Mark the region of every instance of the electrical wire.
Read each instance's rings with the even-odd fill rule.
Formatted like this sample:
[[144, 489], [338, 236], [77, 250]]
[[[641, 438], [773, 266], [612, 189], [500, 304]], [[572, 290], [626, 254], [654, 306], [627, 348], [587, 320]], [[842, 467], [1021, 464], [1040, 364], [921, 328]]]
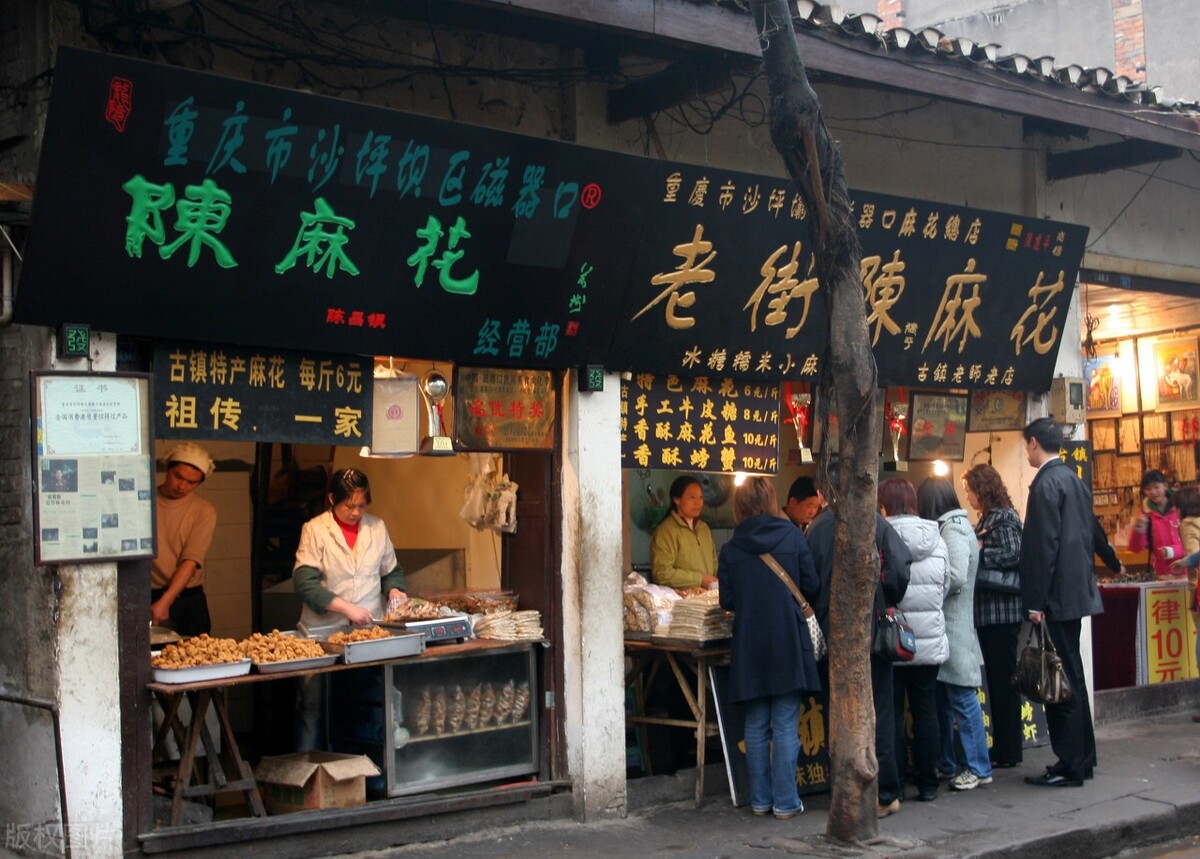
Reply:
[[1109, 223], [1085, 248], [1089, 249], [1093, 248], [1124, 214], [1145, 189], [1149, 183], [1154, 177], [1161, 165], [1160, 161], [1145, 179], [1137, 190], [1117, 213]]

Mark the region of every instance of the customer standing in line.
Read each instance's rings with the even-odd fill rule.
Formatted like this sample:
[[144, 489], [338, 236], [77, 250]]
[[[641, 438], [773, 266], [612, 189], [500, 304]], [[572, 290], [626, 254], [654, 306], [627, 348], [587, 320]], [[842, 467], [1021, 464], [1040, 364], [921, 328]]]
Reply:
[[[897, 757], [893, 704], [895, 672], [891, 661], [871, 652], [870, 660], [871, 684], [875, 721], [875, 755], [878, 767], [877, 788], [877, 814], [880, 819], [900, 812], [903, 785]], [[910, 579], [911, 554], [904, 542], [882, 515], [875, 513], [875, 543], [880, 561], [879, 583], [876, 588], [875, 605], [883, 609], [896, 607], [905, 595]], [[813, 606], [823, 631], [828, 635], [829, 596], [835, 552], [835, 523], [836, 492], [830, 493], [831, 502], [811, 522], [805, 533], [820, 582], [818, 597]], [[826, 479], [829, 486], [835, 489], [839, 484], [838, 462], [834, 461], [827, 466]], [[817, 666], [827, 672], [829, 663], [826, 659]]]
[[[991, 767], [1008, 768], [1019, 766], [1023, 759], [1022, 697], [1010, 682], [1016, 667], [1018, 639], [1024, 617], [1020, 589], [1020, 563], [1022, 539], [1022, 524], [999, 473], [988, 463], [974, 465], [962, 476], [969, 505], [981, 514], [975, 530], [980, 552], [979, 569], [1006, 574], [985, 577], [981, 571], [976, 580], [974, 618], [986, 676], [986, 693], [991, 715], [993, 743], [991, 751]], [[996, 583], [1002, 579], [1011, 584], [1002, 588]]]
[[736, 527], [730, 540], [722, 547], [718, 567], [720, 604], [734, 613], [730, 679], [730, 700], [743, 703], [745, 711], [744, 737], [750, 785], [750, 804], [755, 815], [787, 819], [804, 810], [797, 787], [796, 768], [800, 749], [798, 727], [802, 693], [820, 691], [820, 678], [804, 614], [788, 587], [760, 556], [769, 552], [810, 602], [816, 597], [819, 582], [804, 535], [781, 514], [773, 484], [765, 477], [751, 477], [734, 490], [733, 510]]
[[[936, 521], [948, 551], [950, 588], [943, 607], [950, 655], [938, 670], [936, 694], [941, 748], [939, 771], [952, 775], [951, 788], [958, 790], [969, 790], [992, 782], [992, 773], [982, 712], [976, 691], [980, 685], [982, 657], [975, 629], [973, 603], [979, 557], [979, 546], [965, 510], [961, 508], [952, 481], [932, 476], [921, 483], [917, 495], [921, 518]], [[962, 748], [963, 760], [958, 761], [957, 746]]]
[[932, 801], [937, 797], [938, 783], [937, 767], [940, 745], [936, 700], [936, 684], [940, 666], [950, 655], [942, 607], [949, 590], [947, 549], [936, 523], [919, 517], [916, 494], [911, 482], [903, 478], [892, 478], [880, 484], [878, 495], [881, 511], [908, 547], [912, 556], [909, 586], [898, 607], [904, 613], [917, 639], [914, 661], [896, 663], [894, 674], [894, 712], [896, 755], [902, 782], [908, 745], [904, 717], [904, 705], [906, 692], [912, 721], [913, 737], [912, 750], [914, 774], [918, 801]]
[[1045, 623], [1073, 693], [1066, 702], [1045, 705], [1051, 744], [1058, 760], [1040, 776], [1027, 776], [1025, 781], [1031, 785], [1053, 787], [1081, 787], [1096, 766], [1096, 748], [1088, 693], [1079, 646], [1082, 618], [1104, 611], [1094, 572], [1091, 491], [1058, 456], [1064, 439], [1061, 427], [1048, 417], [1031, 422], [1023, 431], [1027, 460], [1038, 471], [1030, 485], [1020, 563], [1022, 574], [1022, 602], [1031, 623]]

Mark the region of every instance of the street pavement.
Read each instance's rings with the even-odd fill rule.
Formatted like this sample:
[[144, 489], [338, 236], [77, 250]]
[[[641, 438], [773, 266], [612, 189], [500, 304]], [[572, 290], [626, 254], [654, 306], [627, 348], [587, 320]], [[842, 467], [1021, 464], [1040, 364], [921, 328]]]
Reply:
[[451, 839], [354, 854], [355, 859], [449, 856], [461, 859], [498, 859], [502, 857], [630, 857], [665, 856], [693, 859], [789, 856], [1005, 857], [1040, 857], [1044, 859], [1093, 859], [1148, 845], [1200, 835], [1200, 723], [1193, 723], [1191, 710], [1097, 726], [1098, 763], [1094, 777], [1081, 788], [1053, 788], [1025, 785], [1024, 776], [1040, 774], [1055, 759], [1048, 746], [1026, 750], [1023, 766], [995, 771], [993, 784], [958, 793], [944, 783], [935, 802], [904, 801], [900, 812], [879, 821], [879, 837], [873, 844], [852, 848], [830, 845], [825, 838], [829, 801], [828, 794], [805, 797], [806, 812], [787, 821], [754, 817], [748, 807], [734, 809], [727, 794], [709, 791], [699, 807], [690, 801], [635, 808], [625, 818], [586, 823], [569, 820], [552, 820], [478, 831]]

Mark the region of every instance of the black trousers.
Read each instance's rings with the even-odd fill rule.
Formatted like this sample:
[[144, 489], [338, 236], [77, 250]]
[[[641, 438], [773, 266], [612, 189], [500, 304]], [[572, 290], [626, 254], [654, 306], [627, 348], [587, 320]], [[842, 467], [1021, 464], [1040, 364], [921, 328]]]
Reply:
[[1022, 697], [1010, 682], [1016, 667], [1018, 640], [1022, 624], [1018, 623], [996, 624], [979, 627], [977, 631], [985, 668], [988, 700], [990, 708], [992, 735], [991, 759], [996, 765], [1017, 764], [1022, 763], [1024, 737], [1021, 717]]
[[912, 741], [913, 783], [921, 792], [936, 791], [938, 787], [937, 761], [940, 755], [940, 736], [936, 706], [936, 684], [939, 665], [897, 666], [894, 671], [894, 716], [895, 746], [898, 770], [902, 776], [905, 772], [909, 746], [904, 717], [904, 702], [907, 693], [909, 711], [912, 718], [913, 737]]
[[[170, 609], [167, 625], [183, 637], [190, 637], [211, 632], [211, 621], [203, 586], [185, 587], [175, 600]], [[165, 588], [151, 590], [151, 602], [157, 601], [165, 592]]]
[[896, 755], [893, 699], [894, 691], [894, 672], [892, 663], [872, 655], [870, 659], [872, 688], [875, 713], [875, 750], [879, 772], [878, 779], [878, 803], [887, 806], [894, 800], [902, 798], [903, 788]]
[[1079, 647], [1081, 621], [1077, 619], [1066, 621], [1045, 621], [1050, 637], [1064, 665], [1064, 670], [1074, 693], [1066, 703], [1045, 706], [1052, 748], [1058, 759], [1052, 771], [1069, 778], [1082, 780], [1096, 764], [1096, 748], [1088, 692]]

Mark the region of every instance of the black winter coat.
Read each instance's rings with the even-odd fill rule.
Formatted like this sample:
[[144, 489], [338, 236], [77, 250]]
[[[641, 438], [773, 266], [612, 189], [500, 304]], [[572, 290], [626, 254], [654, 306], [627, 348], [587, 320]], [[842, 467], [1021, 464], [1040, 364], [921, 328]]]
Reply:
[[718, 566], [721, 606], [734, 612], [731, 669], [731, 700], [737, 702], [800, 691], [815, 691], [821, 688], [816, 660], [803, 613], [790, 591], [758, 556], [769, 551], [790, 575], [811, 604], [817, 594], [819, 582], [804, 535], [787, 519], [763, 514], [747, 519], [737, 526], [731, 539], [721, 549]]
[[1094, 522], [1090, 492], [1073, 470], [1056, 457], [1039, 470], [1030, 485], [1021, 548], [1021, 581], [1024, 610], [1044, 612], [1050, 621], [1062, 622], [1102, 613], [1103, 607], [1094, 575], [1093, 544]]

